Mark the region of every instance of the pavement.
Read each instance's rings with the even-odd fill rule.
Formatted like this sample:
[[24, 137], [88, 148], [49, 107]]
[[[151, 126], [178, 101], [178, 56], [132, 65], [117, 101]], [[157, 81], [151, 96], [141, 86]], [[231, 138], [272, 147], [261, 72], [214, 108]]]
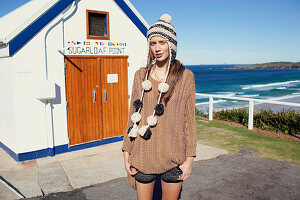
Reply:
[[[6, 200], [19, 199], [24, 197], [28, 198], [35, 197], [42, 197], [53, 194], [53, 195], [63, 193], [70, 194], [74, 197], [72, 192], [77, 192], [82, 188], [105, 183], [116, 180], [121, 180], [125, 183], [127, 180], [123, 162], [123, 155], [121, 151], [122, 142], [117, 142], [96, 147], [55, 155], [54, 157], [47, 157], [29, 161], [19, 162], [14, 161], [4, 150], [0, 149], [0, 200]], [[228, 153], [226, 150], [201, 144], [198, 144], [196, 161], [212, 159]], [[84, 199], [82, 196], [76, 196], [80, 199]], [[126, 195], [126, 187], [130, 186], [126, 183], [125, 190]], [[107, 189], [106, 194], [112, 191]], [[119, 199], [117, 196], [111, 199]]]
[[[179, 200], [300, 200], [300, 164], [255, 157], [259, 153], [255, 149], [247, 148], [240, 148], [240, 152], [236, 154], [225, 154], [212, 159], [197, 161], [193, 163], [193, 171], [191, 176], [183, 184]], [[30, 198], [30, 200], [99, 200], [132, 200], [136, 199], [136, 191], [130, 188], [126, 178], [118, 178], [107, 182], [94, 185], [67, 192], [55, 193], [42, 197]], [[159, 185], [154, 191], [154, 200], [161, 200], [161, 193]]]

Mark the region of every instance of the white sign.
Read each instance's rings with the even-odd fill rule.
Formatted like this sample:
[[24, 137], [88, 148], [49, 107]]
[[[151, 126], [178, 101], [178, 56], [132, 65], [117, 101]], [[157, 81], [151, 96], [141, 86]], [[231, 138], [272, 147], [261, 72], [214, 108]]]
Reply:
[[66, 43], [67, 50], [65, 52], [66, 55], [125, 55], [126, 53], [126, 48], [127, 44], [125, 43], [104, 42], [98, 41], [70, 41]]
[[118, 74], [107, 74], [107, 83], [118, 83]]

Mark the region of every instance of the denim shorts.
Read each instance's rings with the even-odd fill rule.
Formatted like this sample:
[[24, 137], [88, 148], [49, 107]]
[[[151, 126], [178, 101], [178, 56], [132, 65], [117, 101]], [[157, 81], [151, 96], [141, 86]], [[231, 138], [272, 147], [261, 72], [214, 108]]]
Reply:
[[161, 178], [164, 182], [171, 183], [178, 183], [183, 181], [181, 180], [177, 180], [179, 176], [180, 175], [182, 174], [182, 170], [181, 170], [178, 165], [177, 167], [173, 168], [170, 170], [162, 174], [145, 174], [139, 171], [137, 173], [135, 176], [136, 181], [140, 182], [141, 183], [149, 183], [155, 180], [157, 176], [161, 176]]

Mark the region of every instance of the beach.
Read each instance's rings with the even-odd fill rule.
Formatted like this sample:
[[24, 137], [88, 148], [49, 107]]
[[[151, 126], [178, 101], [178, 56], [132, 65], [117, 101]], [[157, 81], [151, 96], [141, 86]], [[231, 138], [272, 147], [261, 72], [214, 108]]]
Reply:
[[[287, 109], [300, 110], [300, 107], [294, 106], [288, 106], [272, 104], [267, 104], [263, 103], [265, 104], [256, 104], [254, 107], [254, 111], [256, 112], [262, 109], [270, 109], [274, 112], [278, 112], [282, 110], [283, 109]], [[297, 95], [299, 96], [285, 98], [277, 99], [275, 100], [278, 101], [294, 103], [300, 103], [300, 95]]]

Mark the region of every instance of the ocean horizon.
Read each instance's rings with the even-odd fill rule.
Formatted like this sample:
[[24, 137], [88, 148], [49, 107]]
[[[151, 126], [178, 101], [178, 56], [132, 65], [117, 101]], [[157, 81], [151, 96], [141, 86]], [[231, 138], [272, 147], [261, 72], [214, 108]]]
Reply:
[[[193, 72], [195, 77], [196, 93], [213, 94], [260, 99], [279, 100], [289, 102], [300, 103], [300, 69], [230, 69], [230, 67], [242, 64], [225, 64], [221, 65], [215, 64], [209, 65], [186, 65], [185, 67]], [[239, 101], [222, 98], [214, 98], [214, 110], [229, 109], [244, 107], [248, 106], [248, 101]], [[198, 96], [196, 94], [196, 106], [199, 110], [208, 111], [208, 97]], [[279, 106], [268, 104], [263, 104], [274, 111], [278, 111], [283, 108], [287, 109], [292, 108], [289, 106]], [[299, 107], [292, 107], [294, 109], [300, 109]], [[260, 106], [256, 106], [257, 109]]]

